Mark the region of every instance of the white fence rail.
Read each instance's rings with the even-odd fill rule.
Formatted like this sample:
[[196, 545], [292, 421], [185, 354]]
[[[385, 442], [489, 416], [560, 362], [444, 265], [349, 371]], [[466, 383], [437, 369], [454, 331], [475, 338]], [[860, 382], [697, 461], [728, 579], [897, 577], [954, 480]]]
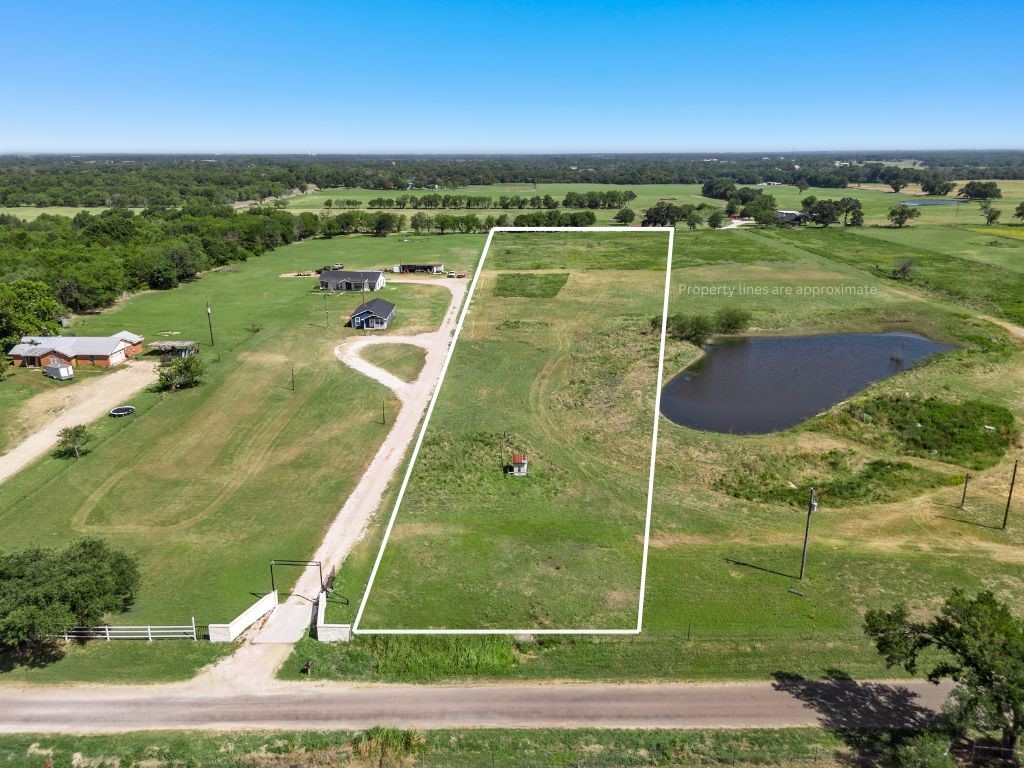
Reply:
[[91, 627], [77, 627], [67, 630], [59, 635], [66, 641], [73, 640], [145, 640], [150, 641], [164, 639], [180, 639], [197, 640], [196, 624], [193, 616], [191, 625], [159, 625], [116, 626], [106, 625]]
[[319, 595], [317, 603], [316, 624], [316, 636], [319, 641], [324, 643], [341, 642], [350, 642], [352, 638], [352, 629], [350, 624], [327, 624], [325, 618], [328, 595], [328, 591], [322, 591]]
[[209, 637], [212, 642], [232, 642], [251, 625], [267, 614], [275, 610], [278, 604], [278, 592], [274, 590], [261, 598], [228, 624], [212, 624], [208, 625]]

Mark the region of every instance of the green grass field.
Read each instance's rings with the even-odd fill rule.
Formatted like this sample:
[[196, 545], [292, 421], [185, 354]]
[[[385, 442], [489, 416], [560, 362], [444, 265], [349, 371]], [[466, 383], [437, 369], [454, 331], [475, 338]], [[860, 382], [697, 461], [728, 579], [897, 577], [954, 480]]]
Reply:
[[840, 736], [816, 727], [796, 729], [702, 730], [529, 729], [511, 730], [485, 729], [436, 730], [423, 733], [421, 748], [388, 762], [358, 743], [374, 740], [374, 732], [327, 731], [293, 732], [142, 732], [125, 734], [76, 736], [33, 734], [0, 736], [0, 764], [15, 766], [40, 766], [48, 756], [55, 768], [89, 765], [142, 766], [160, 768], [185, 765], [220, 766], [346, 766], [359, 767], [400, 765], [423, 768], [521, 768], [528, 765], [549, 768], [586, 768], [590, 766], [689, 766], [706, 765], [815, 766], [833, 768], [845, 765], [868, 748], [882, 749], [899, 735], [870, 731], [850, 731]]
[[[622, 234], [500, 234], [495, 237], [402, 506], [362, 626], [393, 628], [627, 628], [634, 625], [639, 596], [641, 549], [647, 491], [647, 474], [633, 471], [649, 455], [659, 337], [650, 330], [650, 317], [660, 316], [668, 241], [663, 232]], [[528, 453], [531, 463], [529, 478], [505, 478], [498, 453], [503, 438], [506, 462], [514, 450]], [[616, 268], [587, 268], [610, 251], [617, 253]], [[569, 272], [535, 272], [556, 266]], [[531, 271], [513, 271], [526, 261]]]
[[409, 344], [381, 344], [367, 347], [360, 352], [361, 356], [368, 361], [385, 369], [407, 382], [415, 381], [422, 369], [425, 361], [425, 349]]
[[[33, 220], [44, 214], [73, 217], [78, 213], [83, 211], [95, 214], [101, 213], [108, 209], [104, 207], [64, 207], [56, 206], [40, 207], [24, 206], [6, 207], [0, 206], [0, 215], [5, 214], [13, 215], [28, 221]], [[142, 210], [141, 208], [132, 208], [133, 211], [138, 212]]]
[[[863, 610], [907, 598], [916, 611], [934, 608], [953, 586], [993, 589], [1018, 610], [1024, 609], [1024, 520], [1017, 509], [1006, 532], [998, 529], [1016, 445], [986, 470], [972, 471], [971, 492], [964, 510], [954, 509], [965, 466], [903, 453], [901, 447], [831, 418], [820, 418], [779, 434], [745, 437], [698, 432], [661, 421], [644, 632], [636, 638], [541, 638], [537, 643], [501, 638], [358, 637], [354, 643], [329, 647], [312, 641], [301, 644], [281, 674], [298, 678], [302, 660], [316, 658], [314, 676], [390, 680], [473, 678], [678, 679], [766, 678], [779, 671], [818, 677], [835, 668], [859, 677], [891, 675], [860, 631]], [[711, 313], [726, 305], [750, 310], [756, 333], [811, 333], [888, 330], [912, 330], [962, 347], [868, 389], [860, 398], [907, 393], [954, 403], [978, 399], [1010, 409], [1019, 424], [1024, 412], [1024, 356], [1004, 331], [978, 316], [972, 308], [1006, 316], [1024, 287], [1021, 271], [999, 267], [996, 284], [983, 261], [930, 248], [942, 235], [922, 224], [900, 233], [895, 244], [864, 230], [821, 229], [677, 233], [670, 312]], [[462, 513], [477, 506], [476, 492], [464, 506], [458, 493], [443, 495], [437, 507], [402, 506], [395, 529], [399, 546], [387, 556], [364, 619], [368, 629], [384, 618], [450, 616], [469, 625], [492, 612], [523, 611], [539, 599], [498, 550], [517, 534], [508, 516], [466, 521]], [[462, 383], [449, 411], [449, 432], [467, 431], [454, 414], [467, 413], [492, 394], [545, 391], [552, 378], [539, 375], [532, 356], [543, 352], [550, 332], [543, 315], [494, 317], [486, 292], [471, 314], [475, 356], [486, 360], [499, 323], [525, 336], [524, 364], [503, 366], [500, 373], [473, 369], [479, 388]], [[805, 513], [787, 494], [754, 496], [737, 480], [761, 476], [802, 484], [812, 477], [847, 490], [849, 497], [821, 509], [813, 522], [808, 578], [796, 581]], [[625, 447], [641, 443], [640, 422], [604, 407], [604, 378], [618, 369], [583, 346], [573, 350], [577, 374], [559, 395], [593, 385], [594, 406]], [[579, 465], [591, 472], [585, 482], [606, 471], [640, 478], [647, 453], [622, 449], [607, 463], [582, 450]], [[453, 567], [492, 592], [447, 606], [419, 582], [443, 589]], [[582, 605], [575, 596], [614, 587], [620, 574], [606, 570], [588, 586], [551, 574], [570, 611]], [[870, 462], [895, 462], [915, 468], [896, 494], [878, 492]], [[344, 568], [350, 589], [366, 578], [380, 532], [373, 530]], [[519, 406], [534, 410], [528, 420], [508, 416], [480, 431], [539, 429], [539, 397]], [[906, 249], [912, 251], [920, 277], [896, 282], [878, 265], [896, 263]], [[435, 469], [475, 481], [475, 469], [439, 450]], [[671, 344], [665, 374], [680, 370], [698, 354], [690, 344]], [[391, 577], [408, 589], [403, 606], [396, 591], [386, 611], [373, 606]], [[571, 540], [587, 525], [575, 515], [558, 528]], [[759, 293], [709, 294], [703, 288], [757, 286]], [[528, 253], [507, 253], [508, 266], [530, 266]], [[560, 549], [547, 539], [529, 544], [539, 553]], [[626, 346], [633, 360], [644, 359], [646, 347]], [[819, 458], [835, 450], [845, 458], [833, 465]], [[460, 544], [467, 533], [483, 539], [479, 547]], [[564, 273], [567, 264], [554, 260], [547, 266]], [[435, 417], [445, 418], [444, 391]], [[825, 289], [858, 289], [830, 297]], [[635, 410], [646, 413], [647, 404], [637, 396]], [[521, 302], [560, 301], [556, 299], [502, 299]], [[500, 536], [482, 533], [497, 523]]]
[[[481, 249], [483, 237], [422, 238], [413, 243], [361, 237], [292, 245], [251, 261], [205, 274], [201, 279], [170, 291], [140, 293], [109, 312], [77, 319], [72, 332], [107, 334], [128, 327], [149, 339], [198, 339], [209, 372], [202, 387], [173, 394], [142, 393], [130, 401], [138, 410], [131, 418], [96, 422], [90, 452], [78, 461], [42, 458], [4, 483], [0, 501], [0, 527], [3, 548], [60, 544], [78, 535], [95, 534], [140, 555], [144, 580], [135, 608], [114, 623], [188, 623], [194, 614], [199, 624], [228, 621], [269, 588], [268, 559], [309, 557], [386, 433], [378, 415], [382, 397], [393, 410], [399, 405], [386, 389], [334, 360], [332, 348], [354, 331], [343, 326], [350, 311], [366, 296], [342, 293], [327, 298], [330, 326], [325, 326], [324, 300], [313, 278], [279, 277], [327, 260], [369, 268], [401, 248], [426, 258], [455, 261]], [[230, 648], [169, 642], [157, 647], [133, 643], [96, 644], [70, 651], [62, 661], [40, 669], [17, 668], [0, 675], [0, 680], [161, 679], [185, 676]], [[449, 302], [449, 293], [439, 287], [391, 284], [380, 293], [401, 308], [390, 333], [415, 333], [437, 327]], [[206, 301], [212, 305], [216, 347], [210, 347], [205, 312]], [[15, 391], [18, 379], [0, 382]]]
[[[699, 184], [630, 185], [543, 183], [539, 184], [509, 184], [467, 187], [443, 190], [390, 191], [334, 188], [288, 199], [288, 209], [322, 211], [325, 199], [359, 199], [365, 204], [369, 199], [407, 194], [418, 196], [433, 193], [499, 197], [503, 195], [532, 196], [549, 194], [560, 202], [568, 191], [581, 192], [592, 190], [631, 189], [638, 197], [628, 205], [640, 214], [663, 199], [678, 205], [704, 202], [724, 207], [724, 202], [701, 197]], [[800, 200], [809, 195], [825, 198], [853, 197], [862, 200], [867, 224], [887, 224], [886, 214], [891, 206], [903, 200], [921, 199], [920, 191], [909, 188], [898, 194], [881, 185], [867, 185], [863, 188], [853, 187], [845, 189], [811, 188], [801, 193], [796, 186], [764, 187], [765, 192], [774, 195], [780, 209], [800, 209]], [[918, 223], [985, 223], [978, 212], [978, 203], [968, 203], [962, 206], [938, 207], [921, 207]], [[1005, 198], [995, 202], [995, 207], [1004, 209], [1003, 224], [1011, 223], [1013, 208], [1024, 199], [1024, 181], [998, 181]], [[446, 212], [454, 214], [476, 213], [481, 216], [506, 213], [512, 216], [525, 211], [496, 209], [479, 211], [451, 210]], [[615, 210], [596, 210], [597, 224], [612, 225]], [[415, 209], [395, 210], [409, 217]]]

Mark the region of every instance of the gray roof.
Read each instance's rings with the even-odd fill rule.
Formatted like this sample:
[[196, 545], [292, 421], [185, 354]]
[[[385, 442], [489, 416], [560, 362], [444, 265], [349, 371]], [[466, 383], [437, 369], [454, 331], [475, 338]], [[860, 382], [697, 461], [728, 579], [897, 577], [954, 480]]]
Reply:
[[394, 312], [396, 305], [388, 301], [379, 298], [375, 298], [361, 304], [351, 313], [350, 317], [355, 317], [361, 314], [367, 313], [384, 318], [388, 317]]
[[126, 339], [119, 334], [107, 337], [26, 336], [8, 352], [12, 355], [37, 357], [52, 351], [69, 358], [80, 356], [109, 356], [119, 349], [133, 343], [132, 339], [143, 339], [133, 334], [128, 334]]
[[356, 281], [361, 282], [365, 280], [376, 282], [383, 273], [378, 270], [355, 271], [343, 270], [324, 270], [318, 278], [322, 281]]

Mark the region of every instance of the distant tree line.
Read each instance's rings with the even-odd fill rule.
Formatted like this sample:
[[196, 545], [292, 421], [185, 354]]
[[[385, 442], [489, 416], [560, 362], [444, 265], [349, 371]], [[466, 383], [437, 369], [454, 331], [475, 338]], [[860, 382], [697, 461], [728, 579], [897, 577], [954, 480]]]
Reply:
[[562, 205], [567, 208], [611, 209], [620, 208], [637, 198], [636, 194], [630, 190], [600, 190], [602, 191], [570, 192], [565, 195]]
[[[720, 228], [725, 222], [726, 218], [721, 209], [706, 203], [677, 205], [664, 201], [659, 201], [656, 205], [646, 210], [640, 225], [645, 227], [652, 226], [674, 226], [682, 220], [691, 230], [705, 223], [705, 211], [707, 224], [712, 228]], [[624, 217], [631, 221], [632, 217]], [[621, 212], [615, 216], [618, 219]]]
[[[370, 199], [367, 203], [367, 207], [371, 209], [409, 208], [432, 209], [488, 209], [493, 207], [494, 198], [489, 196], [476, 196], [445, 194], [431, 194], [419, 196], [405, 194], [390, 198], [381, 197]], [[509, 198], [503, 198], [506, 202], [502, 207], [514, 207], [506, 204]], [[538, 196], [538, 204], [531, 207], [540, 207]]]
[[862, 226], [864, 222], [864, 215], [861, 201], [857, 198], [845, 197], [837, 200], [833, 199], [820, 199], [814, 196], [808, 196], [801, 201], [801, 209], [812, 223], [825, 227], [840, 222], [845, 226], [856, 227]]
[[[633, 185], [638, 184], [700, 184], [722, 177], [742, 186], [771, 181], [792, 185], [839, 188], [858, 183], [949, 184], [951, 179], [1024, 179], [1024, 151], [940, 151], [911, 153], [925, 166], [905, 169], [892, 164], [908, 153], [876, 153], [857, 159], [846, 153], [803, 153], [766, 156], [758, 154], [724, 154], [713, 157], [695, 154], [488, 156], [158, 156], [120, 155], [21, 157], [0, 157], [0, 206], [136, 207], [179, 206], [196, 197], [214, 204], [265, 199], [311, 188], [360, 188], [386, 191], [443, 190], [474, 185], [560, 183]], [[617, 208], [623, 204], [610, 202], [600, 207]]]
[[[88, 311], [111, 304], [122, 293], [146, 288], [169, 289], [211, 267], [244, 260], [285, 244], [318, 234], [320, 222], [314, 214], [296, 216], [284, 211], [256, 207], [240, 213], [227, 206], [216, 206], [199, 200], [178, 208], [150, 208], [138, 214], [126, 209], [110, 209], [98, 215], [82, 212], [72, 218], [45, 214], [30, 222], [11, 215], [0, 215], [0, 292], [19, 297], [16, 303], [5, 302], [0, 314], [0, 334], [16, 327], [28, 332], [56, 330], [52, 324], [61, 310]], [[39, 296], [39, 285], [47, 286], [43, 296]]]

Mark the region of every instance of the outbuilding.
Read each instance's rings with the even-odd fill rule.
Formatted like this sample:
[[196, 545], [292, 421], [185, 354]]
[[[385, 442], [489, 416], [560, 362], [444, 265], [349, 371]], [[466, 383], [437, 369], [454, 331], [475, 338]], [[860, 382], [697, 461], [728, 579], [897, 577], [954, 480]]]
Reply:
[[396, 305], [383, 299], [376, 298], [365, 302], [355, 309], [350, 316], [350, 327], [369, 330], [384, 329], [388, 327], [395, 312]]
[[792, 226], [799, 226], [805, 224], [809, 217], [804, 213], [799, 211], [783, 210], [776, 210], [775, 217], [778, 222]]
[[198, 342], [193, 340], [170, 340], [153, 342], [147, 345], [151, 351], [160, 352], [163, 358], [186, 358], [198, 353]]
[[517, 477], [524, 477], [528, 475], [528, 458], [525, 454], [519, 453], [514, 453], [512, 459], [511, 470], [510, 474]]
[[321, 290], [336, 291], [376, 291], [385, 287], [386, 281], [383, 271], [374, 270], [367, 271], [323, 270], [319, 276], [319, 285]]
[[445, 272], [444, 265], [440, 263], [410, 263], [406, 264], [397, 264], [393, 266], [393, 272], [398, 273], [413, 273], [442, 274]]

